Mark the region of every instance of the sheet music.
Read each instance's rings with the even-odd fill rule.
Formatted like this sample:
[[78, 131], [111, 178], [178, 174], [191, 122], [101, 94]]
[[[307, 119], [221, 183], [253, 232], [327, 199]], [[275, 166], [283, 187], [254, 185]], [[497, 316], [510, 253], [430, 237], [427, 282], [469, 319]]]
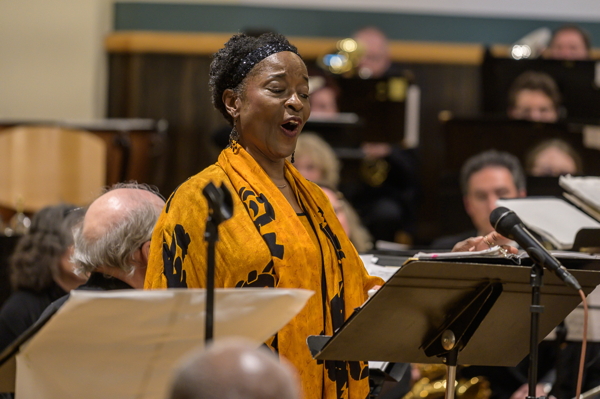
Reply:
[[[205, 291], [200, 289], [170, 289], [153, 291], [127, 290], [102, 292], [90, 291], [73, 291], [70, 298], [49, 322], [23, 347], [17, 358], [16, 395], [21, 398], [52, 399], [77, 398], [96, 399], [165, 399], [173, 369], [183, 355], [204, 343]], [[297, 289], [246, 289], [215, 289], [215, 340], [233, 336], [245, 337], [259, 345], [288, 323], [304, 306], [314, 292]]]
[[383, 279], [384, 281], [388, 281], [396, 272], [400, 267], [394, 266], [385, 266], [377, 265], [378, 258], [376, 256], [367, 254], [368, 255], [362, 255], [360, 256], [369, 275], [379, 277]]
[[527, 197], [529, 198], [501, 199], [496, 202], [497, 205], [506, 207], [512, 210], [518, 215], [525, 225], [549, 241], [558, 249], [569, 249], [573, 247], [575, 237], [578, 231], [583, 228], [593, 228], [600, 229], [600, 223], [565, 201], [557, 198], [547, 197]]
[[591, 176], [581, 177], [574, 177], [569, 175], [559, 177], [559, 185], [570, 192], [578, 198], [594, 208], [596, 211], [600, 211], [600, 177]]

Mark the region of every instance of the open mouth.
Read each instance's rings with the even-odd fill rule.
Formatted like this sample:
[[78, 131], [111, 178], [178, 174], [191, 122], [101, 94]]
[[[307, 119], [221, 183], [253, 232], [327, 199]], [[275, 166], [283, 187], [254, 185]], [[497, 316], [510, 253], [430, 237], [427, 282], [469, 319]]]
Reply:
[[286, 133], [291, 134], [295, 134], [298, 130], [300, 125], [298, 121], [292, 120], [291, 120], [287, 122], [281, 125], [281, 126]]

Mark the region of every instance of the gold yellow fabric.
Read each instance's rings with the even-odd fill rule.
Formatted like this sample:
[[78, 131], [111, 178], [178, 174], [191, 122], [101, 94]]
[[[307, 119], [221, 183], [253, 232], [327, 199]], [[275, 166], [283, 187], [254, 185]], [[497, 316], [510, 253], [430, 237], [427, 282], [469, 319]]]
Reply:
[[[206, 287], [206, 257], [207, 245], [204, 238], [207, 204], [202, 192], [207, 183], [223, 184], [231, 191], [234, 205], [234, 216], [220, 225], [216, 254], [215, 287], [273, 287], [310, 289], [316, 292], [303, 310], [267, 344], [294, 364], [299, 371], [305, 399], [365, 399], [368, 394], [368, 364], [361, 362], [326, 362], [322, 364], [312, 359], [306, 343], [307, 335], [332, 334], [366, 299], [367, 290], [383, 281], [368, 275], [356, 251], [345, 234], [326, 196], [319, 187], [303, 178], [288, 161], [285, 166], [285, 175], [305, 212], [313, 231], [309, 232], [284, 196], [264, 171], [246, 151], [238, 147], [235, 153], [230, 147], [221, 153], [217, 162], [181, 185], [169, 198], [153, 234], [145, 288], [188, 287]], [[319, 246], [311, 238], [311, 234], [316, 235]]]

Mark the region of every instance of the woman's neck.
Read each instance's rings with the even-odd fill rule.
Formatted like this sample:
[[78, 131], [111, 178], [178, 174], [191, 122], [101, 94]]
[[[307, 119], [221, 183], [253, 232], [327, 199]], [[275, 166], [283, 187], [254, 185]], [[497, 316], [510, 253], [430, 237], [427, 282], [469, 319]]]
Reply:
[[281, 159], [273, 160], [264, 156], [261, 154], [256, 154], [247, 147], [246, 150], [254, 159], [265, 172], [274, 183], [275, 185], [280, 186], [286, 184], [285, 173], [285, 159]]

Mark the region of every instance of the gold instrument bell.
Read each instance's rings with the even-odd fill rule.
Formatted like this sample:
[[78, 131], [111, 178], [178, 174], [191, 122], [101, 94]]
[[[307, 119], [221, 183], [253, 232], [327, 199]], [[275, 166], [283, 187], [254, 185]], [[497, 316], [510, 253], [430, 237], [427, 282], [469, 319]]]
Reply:
[[[446, 366], [439, 364], [412, 364], [421, 372], [421, 379], [414, 384], [410, 392], [405, 395], [402, 399], [441, 399], [445, 397], [446, 387]], [[455, 397], [459, 399], [489, 399], [491, 395], [491, 391], [489, 381], [483, 377], [475, 377], [468, 379], [460, 379], [456, 381]]]
[[353, 38], [346, 38], [336, 42], [336, 51], [325, 55], [317, 59], [317, 64], [323, 69], [337, 75], [344, 75], [348, 77], [352, 76], [355, 72], [356, 68], [355, 67], [362, 56], [363, 52], [364, 52], [361, 46]]

